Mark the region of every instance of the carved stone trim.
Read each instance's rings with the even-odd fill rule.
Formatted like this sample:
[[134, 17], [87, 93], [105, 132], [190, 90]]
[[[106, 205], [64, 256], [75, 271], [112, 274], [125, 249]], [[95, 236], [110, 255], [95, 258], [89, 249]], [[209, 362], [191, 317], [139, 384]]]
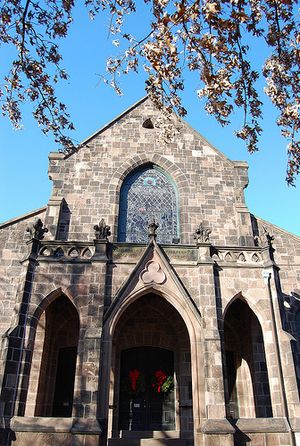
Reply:
[[151, 261], [147, 262], [146, 267], [141, 273], [140, 277], [144, 284], [149, 284], [153, 283], [160, 284], [164, 283], [166, 279], [166, 275], [165, 274], [158, 263], [154, 261]]
[[99, 224], [94, 226], [96, 240], [108, 240], [108, 236], [110, 236], [111, 235], [110, 226], [106, 224], [104, 219], [102, 218], [99, 223]]
[[210, 237], [211, 231], [209, 228], [205, 228], [202, 222], [201, 222], [195, 230], [194, 235], [194, 240], [195, 240], [197, 244], [202, 243], [207, 243], [210, 241]]
[[44, 234], [48, 232], [48, 230], [44, 225], [41, 219], [39, 218], [35, 220], [35, 221], [31, 226], [27, 227], [26, 232], [28, 232], [30, 234], [31, 238], [38, 240], [42, 240], [44, 238]]
[[42, 241], [41, 244], [38, 255], [40, 260], [53, 261], [61, 260], [66, 261], [89, 261], [94, 254], [95, 248], [93, 244], [85, 242], [81, 243], [69, 241], [68, 242], [52, 241]]
[[263, 260], [260, 252], [257, 247], [249, 249], [240, 248], [236, 248], [224, 249], [215, 247], [212, 257], [215, 262], [220, 263], [236, 264], [248, 266], [261, 266]]

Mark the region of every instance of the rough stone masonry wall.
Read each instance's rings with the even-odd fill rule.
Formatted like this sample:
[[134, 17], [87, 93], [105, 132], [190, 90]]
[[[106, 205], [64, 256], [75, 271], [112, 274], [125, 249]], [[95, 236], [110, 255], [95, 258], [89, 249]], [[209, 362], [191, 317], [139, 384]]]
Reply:
[[[278, 290], [278, 300], [281, 317], [277, 322], [279, 329], [283, 329], [287, 336], [282, 341], [292, 348], [294, 364], [290, 361], [284, 376], [289, 376], [296, 371], [298, 389], [294, 388], [294, 394], [293, 398], [296, 402], [300, 393], [300, 340], [299, 331], [296, 326], [296, 316], [300, 309], [300, 238], [269, 223], [257, 218], [258, 228], [262, 234], [264, 226], [274, 238], [273, 244], [274, 250], [274, 259], [279, 269], [277, 276]], [[285, 351], [284, 346], [281, 351]]]
[[43, 219], [45, 214], [45, 209], [42, 209], [39, 213], [35, 213], [22, 217], [16, 221], [9, 222], [0, 225], [0, 280], [1, 284], [0, 291], [0, 335], [4, 334], [7, 329], [11, 326], [13, 313], [16, 300], [16, 295], [19, 284], [19, 278], [22, 267], [20, 261], [24, 258], [27, 253], [27, 248], [26, 243], [29, 239], [29, 235], [26, 231], [26, 228], [32, 224], [37, 217]]
[[[45, 212], [45, 208], [43, 208], [17, 219], [4, 223], [0, 225], [0, 334], [1, 338], [0, 353], [0, 386], [1, 388], [4, 376], [5, 362], [7, 358], [8, 342], [8, 338], [5, 334], [8, 330], [16, 325], [18, 317], [16, 302], [18, 289], [24, 287], [23, 278], [24, 280], [24, 269], [20, 262], [26, 255], [28, 251], [26, 244], [28, 237], [26, 230], [37, 218], [43, 218]], [[11, 351], [12, 359], [18, 359], [20, 352], [15, 351]], [[4, 408], [3, 402], [0, 402], [0, 413], [3, 414]]]
[[258, 218], [258, 225], [259, 231], [262, 235], [264, 226], [274, 237], [273, 246], [275, 250], [274, 255], [274, 259], [280, 270], [280, 279], [282, 290], [286, 295], [291, 295], [291, 292], [298, 292], [300, 296], [300, 238], [288, 232]]
[[[147, 129], [142, 126], [145, 119], [152, 117], [154, 124], [159, 116], [149, 100], [140, 104], [103, 131], [93, 137], [76, 153], [63, 159], [61, 154], [50, 156], [49, 174], [53, 181], [53, 192], [50, 203], [58, 203], [64, 197], [71, 212], [69, 239], [91, 240], [94, 236], [93, 227], [103, 216], [112, 229], [113, 240], [117, 240], [117, 225], [119, 190], [124, 177], [133, 168], [150, 161], [154, 162], [171, 175], [177, 186], [179, 195], [181, 243], [193, 243], [193, 233], [197, 225], [203, 220], [212, 230], [211, 238], [213, 243], [235, 245], [239, 243], [237, 227], [238, 217], [236, 206], [244, 206], [243, 189], [247, 182], [247, 169], [245, 165], [239, 168], [206, 142], [202, 137], [181, 120], [173, 124], [174, 136], [171, 142], [166, 144], [160, 135], [161, 128]], [[58, 213], [48, 211], [49, 219], [46, 224], [55, 226], [53, 215]], [[246, 218], [248, 235], [251, 231]], [[48, 238], [55, 237], [54, 229]]]
[[[80, 326], [74, 393], [74, 417], [96, 417], [97, 403], [101, 326], [103, 306], [103, 292], [99, 291], [104, 289], [105, 265], [101, 262], [91, 265], [89, 261], [82, 263], [52, 262], [40, 261], [36, 273], [32, 293], [29, 318], [38, 318], [43, 309], [62, 293], [69, 298], [76, 308], [79, 316]], [[28, 338], [34, 340], [35, 328], [29, 329]], [[17, 405], [22, 408], [24, 402], [21, 398]], [[27, 401], [29, 407], [35, 401]], [[33, 343], [29, 342], [28, 346], [33, 347]], [[31, 368], [26, 368], [28, 374]]]

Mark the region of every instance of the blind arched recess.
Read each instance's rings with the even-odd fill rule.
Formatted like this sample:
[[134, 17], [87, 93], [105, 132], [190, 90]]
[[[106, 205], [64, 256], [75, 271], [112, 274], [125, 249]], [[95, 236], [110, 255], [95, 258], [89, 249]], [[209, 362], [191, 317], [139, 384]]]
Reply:
[[178, 240], [179, 235], [178, 212], [178, 197], [176, 188], [174, 183], [168, 175], [161, 169], [154, 165], [146, 165], [134, 171], [126, 177], [121, 188], [119, 210], [118, 241], [123, 242], [144, 243], [148, 243], [148, 224], [154, 218], [158, 224], [157, 237], [157, 242], [168, 244]]

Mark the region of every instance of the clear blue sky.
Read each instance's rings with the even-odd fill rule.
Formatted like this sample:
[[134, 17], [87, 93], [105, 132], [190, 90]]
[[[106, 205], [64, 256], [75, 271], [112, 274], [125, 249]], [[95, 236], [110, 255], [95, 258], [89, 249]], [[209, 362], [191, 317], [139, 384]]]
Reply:
[[[299, 178], [296, 184], [297, 188], [288, 187], [285, 182], [286, 160], [286, 142], [281, 138], [279, 130], [275, 125], [276, 113], [267, 101], [264, 108], [265, 112], [263, 123], [264, 131], [260, 141], [260, 152], [250, 156], [242, 143], [234, 137], [234, 126], [222, 128], [203, 111], [203, 105], [196, 97], [195, 90], [199, 87], [196, 76], [188, 76], [184, 99], [188, 114], [185, 120], [202, 134], [208, 140], [232, 160], [246, 160], [249, 164], [249, 185], [246, 191], [246, 200], [250, 211], [256, 215], [300, 236], [300, 189]], [[75, 15], [75, 20], [68, 38], [62, 41], [63, 64], [71, 76], [68, 82], [60, 84], [58, 93], [68, 106], [76, 129], [72, 136], [79, 142], [86, 138], [125, 109], [145, 95], [144, 85], [145, 77], [143, 73], [122, 79], [125, 96], [119, 97], [108, 87], [102, 83], [99, 75], [105, 73], [105, 58], [114, 51], [107, 39], [108, 30], [103, 19], [98, 19], [93, 22], [89, 20], [86, 10], [78, 8]], [[31, 107], [28, 103], [24, 108], [23, 131], [14, 131], [7, 119], [0, 117], [0, 149], [1, 153], [0, 176], [0, 222], [6, 221], [47, 204], [51, 191], [51, 183], [47, 177], [48, 152], [59, 150], [51, 137], [43, 135], [31, 115]], [[5, 69], [10, 53], [6, 50], [0, 53], [0, 66]], [[138, 31], [141, 37], [147, 30], [147, 24], [141, 20]]]

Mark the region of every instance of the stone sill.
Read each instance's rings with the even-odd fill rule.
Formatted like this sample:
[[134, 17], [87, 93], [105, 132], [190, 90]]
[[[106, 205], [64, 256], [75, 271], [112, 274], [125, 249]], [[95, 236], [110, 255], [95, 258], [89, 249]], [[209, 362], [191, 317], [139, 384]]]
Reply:
[[203, 423], [201, 431], [207, 434], [234, 433], [237, 429], [245, 433], [282, 433], [290, 431], [290, 427], [286, 419], [287, 418], [239, 418], [241, 419], [235, 420], [220, 419], [208, 420]]
[[266, 432], [275, 433], [288, 432], [290, 431], [290, 427], [288, 423], [286, 418], [260, 418], [246, 419], [240, 418], [235, 424], [236, 427], [242, 431], [251, 433], [260, 432]]
[[72, 418], [44, 417], [24, 417], [16, 416], [12, 418], [10, 427], [13, 431], [20, 432], [38, 432], [53, 433], [57, 432], [64, 433], [68, 432], [72, 433], [97, 434], [102, 434], [102, 429], [97, 419], [93, 418]]

